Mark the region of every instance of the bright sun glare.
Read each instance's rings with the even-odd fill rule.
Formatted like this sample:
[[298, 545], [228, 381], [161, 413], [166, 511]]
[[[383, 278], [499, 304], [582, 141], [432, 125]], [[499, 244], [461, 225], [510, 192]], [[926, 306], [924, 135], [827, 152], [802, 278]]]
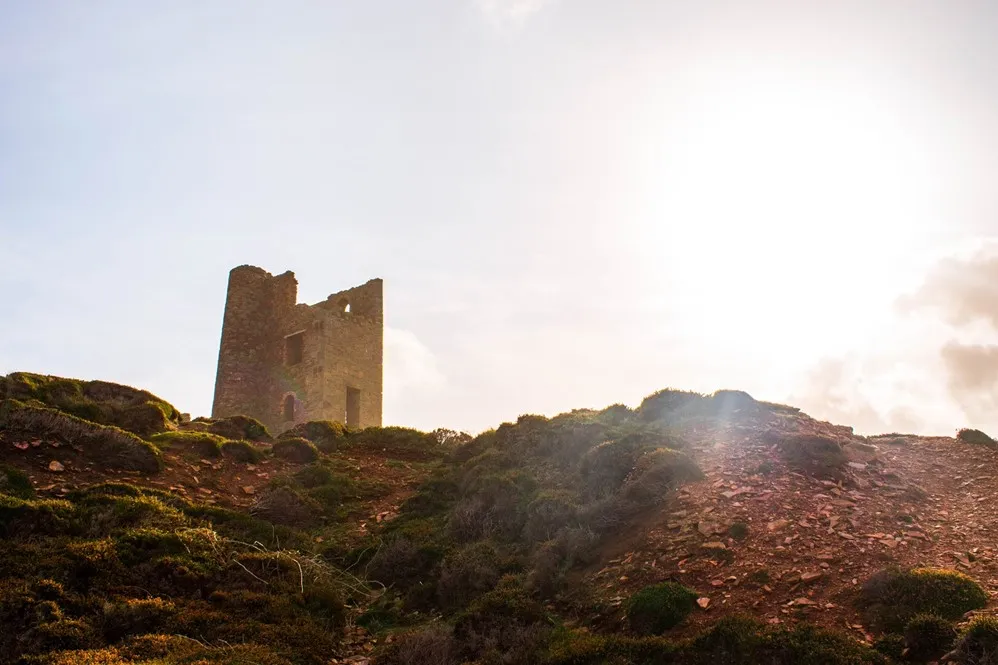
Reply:
[[[896, 108], [859, 87], [755, 76], [688, 96], [679, 123], [670, 118], [655, 191], [655, 220], [684, 295], [688, 322], [701, 338], [722, 340], [733, 333], [726, 322], [765, 319], [768, 327], [740, 326], [738, 339], [765, 348], [773, 326], [799, 319], [819, 302], [829, 321], [800, 344], [827, 350], [856, 337], [856, 319], [877, 310], [899, 283], [890, 263], [911, 248], [931, 214], [929, 169], [918, 137], [908, 131]], [[780, 353], [794, 353], [780, 340]], [[780, 294], [774, 300], [761, 294]]]

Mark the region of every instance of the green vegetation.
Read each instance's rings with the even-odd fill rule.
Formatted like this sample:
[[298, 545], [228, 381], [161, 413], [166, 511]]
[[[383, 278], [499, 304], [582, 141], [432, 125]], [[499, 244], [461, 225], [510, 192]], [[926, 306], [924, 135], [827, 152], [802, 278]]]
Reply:
[[666, 664], [701, 665], [758, 665], [798, 665], [802, 663], [820, 663], [824, 665], [851, 665], [872, 664], [885, 665], [890, 661], [882, 654], [845, 635], [805, 625], [788, 628], [769, 627], [751, 618], [733, 616], [722, 618], [703, 634], [691, 639], [672, 641], [657, 637], [633, 637], [580, 633], [564, 630], [556, 632], [541, 663], [545, 665], [662, 665]]
[[925, 614], [937, 616], [947, 620], [956, 620], [968, 611], [983, 608], [988, 600], [987, 594], [974, 580], [963, 574], [952, 570], [925, 568], [906, 570], [895, 568], [888, 568], [877, 573], [864, 584], [861, 591], [860, 603], [870, 621], [889, 632], [900, 632], [915, 616]]
[[208, 419], [200, 418], [193, 421], [192, 425], [201, 424], [209, 432], [231, 440], [243, 440], [269, 442], [273, 439], [266, 427], [256, 419], [246, 416], [239, 415], [216, 419]]
[[319, 454], [318, 450], [314, 444], [306, 439], [300, 438], [282, 438], [275, 442], [272, 447], [275, 456], [279, 458], [294, 462], [303, 463], [313, 462], [318, 458]]
[[[696, 607], [696, 592], [670, 581], [640, 590], [621, 608], [600, 600], [600, 622], [627, 618], [632, 634], [600, 634], [609, 622], [578, 629], [566, 627], [556, 613], [585, 606], [589, 596], [569, 584], [631, 520], [645, 518], [679, 487], [703, 477], [683, 436], [689, 429], [763, 412], [793, 412], [732, 390], [708, 395], [667, 390], [648, 397], [636, 410], [617, 404], [602, 410], [578, 410], [548, 418], [529, 414], [474, 437], [444, 429], [428, 433], [401, 427], [349, 429], [336, 422], [300, 423], [273, 442], [274, 456], [296, 463], [255, 493], [248, 512], [195, 503], [171, 492], [109, 482], [67, 492], [62, 499], [35, 498], [28, 478], [15, 469], [0, 469], [0, 661], [60, 665], [215, 665], [315, 665], [344, 657], [343, 628], [350, 620], [382, 636], [378, 665], [639, 665], [731, 663], [887, 663], [885, 655], [846, 636], [809, 627], [780, 628], [737, 617], [724, 619], [694, 638], [666, 639], [657, 635], [682, 623]], [[4, 435], [47, 437], [73, 446], [95, 462], [123, 469], [155, 470], [162, 450], [253, 462], [263, 454], [253, 442], [271, 440], [263, 424], [242, 416], [180, 424], [171, 407], [157, 407], [164, 424], [125, 422], [125, 404], [137, 405], [140, 391], [27, 375], [0, 385], [0, 429]], [[927, 653], [941, 644], [946, 621], [904, 617], [909, 653]], [[398, 507], [398, 489], [386, 479], [426, 474], [417, 492]], [[881, 602], [914, 607], [916, 593], [888, 584]], [[87, 401], [119, 405], [86, 418]], [[745, 539], [749, 525], [738, 521], [729, 528], [731, 538]], [[359, 467], [386, 469], [385, 480], [358, 474]], [[958, 597], [952, 583], [932, 611]], [[756, 571], [749, 582], [767, 584], [766, 571]], [[156, 400], [143, 392], [141, 405]]]
[[262, 452], [258, 449], [249, 441], [224, 441], [221, 445], [221, 454], [225, 456], [240, 462], [259, 462], [263, 457]]
[[[24, 500], [0, 493], [0, 623], [0, 662], [13, 662], [18, 656], [45, 655], [39, 662], [127, 662], [133, 659], [180, 663], [193, 654], [215, 664], [237, 654], [256, 654], [262, 662], [325, 663], [334, 650], [345, 616], [344, 599], [363, 591], [352, 578], [307, 553], [266, 548], [286, 535], [263, 521], [255, 533], [226, 519], [221, 510], [216, 524], [203, 509], [176, 496], [122, 484], [105, 484], [71, 494], [66, 500]], [[191, 640], [176, 641], [179, 635], [197, 637], [201, 644], [192, 652]], [[71, 655], [56, 653], [64, 649], [87, 651]]]
[[922, 662], [937, 660], [951, 649], [957, 636], [957, 632], [950, 622], [936, 615], [922, 614], [915, 616], [909, 621], [904, 630], [904, 643], [907, 650], [906, 655], [908, 659]]
[[161, 459], [159, 450], [153, 445], [143, 440], [134, 434], [117, 427], [100, 425], [46, 406], [35, 406], [13, 399], [0, 400], [0, 431], [18, 437], [44, 437], [73, 445], [81, 450], [90, 459], [107, 467], [151, 473], [160, 470]]
[[630, 598], [627, 608], [627, 616], [631, 629], [639, 634], [646, 635], [663, 633], [681, 623], [696, 607], [697, 592], [670, 581], [646, 587]]
[[150, 436], [148, 440], [160, 449], [172, 448], [190, 451], [201, 457], [220, 457], [222, 450], [222, 444], [226, 441], [223, 437], [206, 432], [192, 431], [169, 431]]
[[844, 451], [837, 440], [822, 435], [787, 433], [776, 430], [767, 433], [767, 439], [778, 446], [780, 453], [786, 462], [793, 467], [820, 476], [836, 475], [848, 461]]
[[977, 445], [981, 445], [993, 448], [998, 448], [998, 442], [981, 430], [965, 428], [958, 431], [956, 439], [966, 443]]
[[735, 522], [729, 526], [727, 531], [728, 535], [736, 540], [743, 540], [748, 537], [750, 529], [747, 523], [743, 522]]
[[18, 469], [5, 465], [0, 464], [0, 494], [5, 494], [22, 499], [29, 499], [34, 497], [35, 493], [29, 477], [24, 473]]
[[998, 661], [998, 617], [992, 616], [983, 616], [974, 618], [961, 634], [954, 650], [957, 664], [965, 665], [992, 665]]
[[311, 441], [321, 452], [331, 453], [344, 444], [348, 433], [347, 428], [339, 422], [327, 421], [312, 421], [296, 425], [282, 434], [280, 438], [301, 438]]
[[0, 378], [0, 399], [16, 399], [36, 407], [48, 407], [96, 424], [112, 426], [143, 436], [165, 431], [175, 427], [181, 416], [175, 407], [153, 394], [127, 386], [101, 381], [88, 381], [20, 372], [16, 372]]

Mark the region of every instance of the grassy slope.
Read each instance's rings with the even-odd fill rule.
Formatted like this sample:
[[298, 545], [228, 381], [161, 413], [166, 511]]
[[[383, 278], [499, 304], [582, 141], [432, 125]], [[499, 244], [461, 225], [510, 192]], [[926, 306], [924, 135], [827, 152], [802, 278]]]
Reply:
[[[585, 615], [558, 613], [568, 596], [575, 607], [586, 605], [587, 589], [564, 588], [568, 573], [591, 561], [596, 549], [681, 484], [700, 477], [694, 460], [685, 453], [684, 429], [747, 413], [792, 412], [788, 408], [758, 403], [742, 393], [724, 392], [711, 397], [663, 390], [634, 410], [619, 405], [600, 411], [577, 411], [550, 419], [527, 415], [473, 439], [450, 432], [422, 433], [402, 428], [375, 428], [353, 433], [336, 424], [318, 423], [296, 428], [291, 437], [308, 440], [273, 447], [248, 444], [257, 455], [287, 455], [288, 472], [270, 480], [248, 513], [199, 504], [167, 492], [118, 483], [95, 485], [58, 500], [32, 498], [21, 477], [11, 471], [0, 484], [0, 599], [0, 663], [25, 658], [34, 662], [263, 663], [318, 663], [360, 652], [348, 627], [355, 621], [380, 638], [380, 663], [542, 663], [815, 662], [842, 663], [882, 662], [885, 657], [852, 639], [808, 628], [780, 630], [737, 619], [724, 620], [699, 639], [677, 641], [655, 636], [601, 635], [570, 627], [585, 622]], [[383, 478], [357, 476], [352, 455], [384, 455], [388, 463], [416, 469], [427, 477], [396, 518], [362, 531], [354, 528], [365, 508], [390, 493]], [[203, 421], [189, 428], [217, 435], [194, 437], [144, 432], [158, 446], [192, 446], [193, 453], [221, 454], [227, 439], [270, 439], [252, 424]], [[38, 404], [59, 410], [58, 399]], [[98, 400], [94, 413], [110, 413]]]

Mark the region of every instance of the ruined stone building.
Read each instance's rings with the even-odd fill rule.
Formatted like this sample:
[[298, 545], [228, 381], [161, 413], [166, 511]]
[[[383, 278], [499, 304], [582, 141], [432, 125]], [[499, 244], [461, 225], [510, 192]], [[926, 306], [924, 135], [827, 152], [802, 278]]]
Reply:
[[297, 281], [292, 271], [275, 276], [258, 267], [243, 265], [230, 271], [223, 323], [212, 413], [213, 418], [242, 414], [257, 418], [273, 432], [280, 433], [297, 423], [312, 420], [335, 420], [353, 427], [380, 426], [382, 421], [383, 344], [383, 292], [380, 278], [329, 296], [326, 300], [313, 305], [297, 304]]

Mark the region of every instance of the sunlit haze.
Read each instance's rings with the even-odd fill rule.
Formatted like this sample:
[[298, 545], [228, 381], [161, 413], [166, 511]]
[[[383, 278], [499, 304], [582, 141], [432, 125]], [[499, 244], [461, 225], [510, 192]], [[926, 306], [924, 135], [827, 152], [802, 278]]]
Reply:
[[705, 2], [552, 0], [140, 2], [25, 1], [0, 7], [0, 373], [22, 370], [127, 383], [150, 389], [195, 416], [210, 412], [228, 270], [244, 263], [298, 276], [300, 302], [312, 303], [376, 276], [385, 279], [385, 423], [482, 431], [519, 415], [629, 403], [661, 388], [739, 389], [866, 432], [951, 433], [963, 425], [998, 430], [998, 251], [989, 243], [998, 223], [994, 176], [998, 171], [998, 5], [987, 2]]

